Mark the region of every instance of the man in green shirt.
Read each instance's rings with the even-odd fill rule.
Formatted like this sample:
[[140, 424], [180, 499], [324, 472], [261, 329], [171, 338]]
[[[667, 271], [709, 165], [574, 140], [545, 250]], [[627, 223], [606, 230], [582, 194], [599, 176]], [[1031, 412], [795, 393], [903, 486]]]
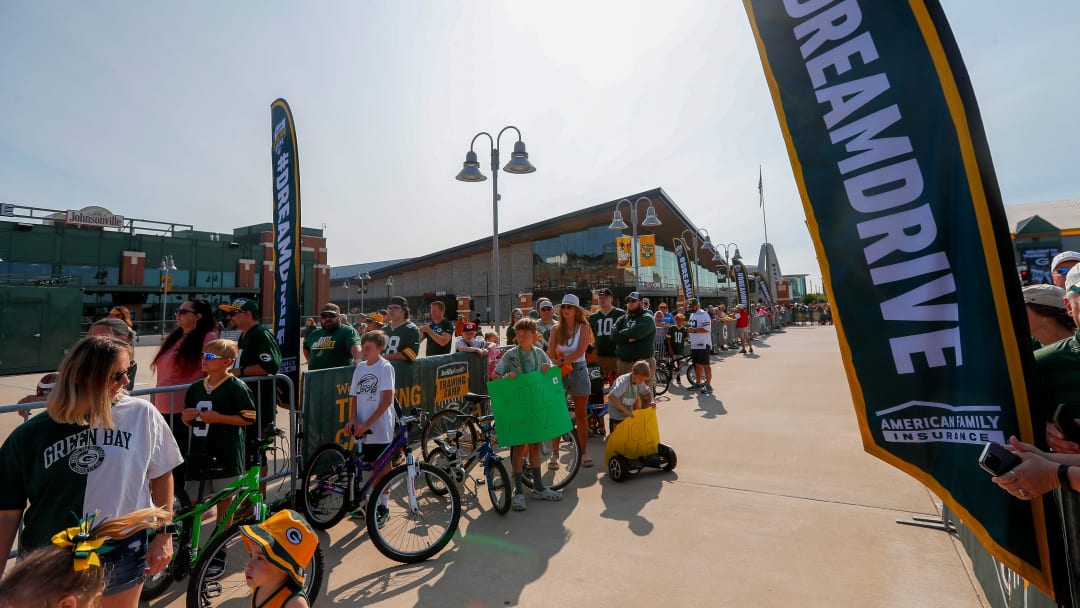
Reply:
[[[280, 368], [281, 362], [280, 349], [274, 336], [269, 329], [259, 323], [259, 305], [252, 300], [238, 299], [229, 304], [223, 304], [218, 307], [225, 312], [231, 328], [240, 330], [242, 334], [238, 341], [239, 353], [232, 369], [237, 377], [274, 376]], [[247, 383], [256, 399], [258, 418], [256, 423], [246, 427], [249, 438], [261, 437], [266, 427], [274, 424], [276, 417], [276, 394], [273, 380]]]
[[409, 309], [407, 299], [401, 296], [393, 296], [386, 310], [388, 321], [382, 329], [387, 336], [387, 343], [382, 353], [383, 358], [389, 361], [394, 369], [395, 375], [395, 386], [400, 387], [410, 386], [414, 383], [411, 366], [418, 356], [421, 338], [419, 328], [409, 320]]
[[612, 330], [612, 339], [616, 345], [615, 350], [617, 361], [617, 374], [631, 373], [634, 362], [640, 360], [649, 361], [650, 367], [655, 374], [656, 364], [654, 354], [654, 345], [656, 333], [655, 319], [643, 307], [640, 294], [635, 291], [626, 296], [626, 314], [616, 321]]
[[605, 378], [618, 371], [615, 354], [615, 344], [612, 338], [612, 331], [616, 320], [625, 315], [626, 311], [613, 306], [613, 295], [611, 290], [605, 287], [598, 290], [599, 310], [589, 315], [588, 320], [594, 335], [597, 351], [597, 358], [602, 374]]
[[359, 335], [353, 327], [341, 322], [340, 308], [336, 304], [327, 303], [320, 312], [320, 327], [308, 333], [305, 337], [303, 347], [304, 353], [309, 362], [308, 367], [309, 371], [347, 366], [361, 358]]

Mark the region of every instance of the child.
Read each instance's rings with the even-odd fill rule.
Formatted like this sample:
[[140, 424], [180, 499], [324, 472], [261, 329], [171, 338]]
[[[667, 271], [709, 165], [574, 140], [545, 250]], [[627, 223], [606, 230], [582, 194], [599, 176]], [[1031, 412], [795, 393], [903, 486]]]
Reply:
[[[685, 325], [685, 317], [682, 313], [675, 316], [675, 325], [669, 328], [667, 333], [668, 349], [668, 354], [675, 359], [686, 355], [686, 348], [688, 341], [688, 329]], [[680, 361], [674, 371], [676, 383], [681, 386], [681, 376], [683, 363]]]
[[455, 346], [457, 352], [466, 352], [477, 353], [484, 357], [488, 356], [488, 345], [484, 340], [475, 338], [478, 330], [476, 324], [471, 322], [467, 322], [463, 325], [462, 336], [456, 339]]
[[652, 376], [652, 371], [648, 361], [640, 360], [633, 364], [631, 372], [617, 377], [608, 394], [608, 400], [609, 432], [613, 432], [616, 426], [626, 418], [633, 417], [633, 411], [652, 405], [652, 399], [649, 387], [649, 382]]
[[88, 516], [78, 522], [78, 526], [59, 532], [53, 536], [51, 545], [41, 547], [23, 556], [0, 581], [0, 608], [94, 608], [102, 604], [102, 594], [108, 575], [106, 571], [107, 555], [120, 541], [146, 529], [157, 528], [171, 519], [170, 513], [162, 509], [150, 508], [136, 511], [124, 516], [95, 524], [95, 515]]
[[484, 337], [487, 343], [488, 353], [488, 366], [489, 378], [499, 359], [504, 352], [498, 348], [500, 343], [499, 335], [495, 332], [491, 331], [486, 333]]
[[[536, 346], [537, 336], [537, 321], [526, 317], [517, 321], [514, 326], [517, 344], [503, 355], [491, 376], [491, 380], [497, 380], [503, 377], [512, 378], [520, 373], [545, 372], [551, 367], [551, 362], [543, 350]], [[539, 442], [532, 444], [513, 446], [511, 450], [512, 469], [515, 492], [511, 505], [514, 510], [521, 511], [526, 509], [523, 481], [523, 462], [527, 451], [529, 456], [534, 487], [532, 494], [534, 498], [551, 501], [561, 500], [561, 493], [544, 487], [539, 466], [541, 462]]]
[[309, 604], [302, 589], [304, 582], [304, 570], [309, 565], [318, 545], [318, 537], [297, 512], [287, 509], [276, 513], [260, 524], [240, 526], [249, 557], [245, 570], [247, 584], [252, 590], [252, 605], [261, 608], [307, 608]]
[[[206, 343], [200, 366], [207, 375], [204, 379], [191, 385], [185, 396], [185, 408], [182, 413], [182, 422], [192, 429], [188, 458], [193, 454], [217, 459], [212, 469], [191, 465], [187, 471], [186, 493], [195, 501], [224, 489], [243, 473], [245, 432], [240, 428], [255, 423], [256, 410], [252, 395], [246, 384], [233, 376], [230, 370], [238, 353], [237, 344], [230, 340], [218, 339]], [[219, 502], [216, 508], [218, 526], [227, 525], [224, 518], [232, 499], [228, 497]], [[204, 493], [199, 496], [200, 482]]]
[[[588, 399], [589, 406], [602, 407], [606, 399], [604, 391], [605, 380], [602, 373], [598, 360], [597, 352], [595, 344], [589, 344], [585, 352], [587, 370], [590, 381], [590, 393]], [[589, 425], [590, 430], [597, 430], [597, 434], [603, 436], [602, 414], [599, 415], [600, 420], [596, 421], [590, 416]]]
[[[386, 334], [381, 330], [365, 332], [361, 337], [361, 353], [363, 360], [356, 365], [351, 383], [352, 407], [351, 419], [344, 428], [345, 433], [355, 437], [364, 437], [361, 455], [364, 462], [375, 462], [392, 441], [396, 422], [396, 410], [392, 407], [395, 384], [395, 374], [392, 365], [380, 356], [387, 343]], [[379, 499], [375, 519], [380, 528], [389, 519], [388, 496], [384, 494]], [[379, 471], [379, 477], [373, 480], [373, 487], [386, 471]], [[371, 435], [364, 436], [370, 429]], [[353, 515], [360, 516], [359, 511]]]

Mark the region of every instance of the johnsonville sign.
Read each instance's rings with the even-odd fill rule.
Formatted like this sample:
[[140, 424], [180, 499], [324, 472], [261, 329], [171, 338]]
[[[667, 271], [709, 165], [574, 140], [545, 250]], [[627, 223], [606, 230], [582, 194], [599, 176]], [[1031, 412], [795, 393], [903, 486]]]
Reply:
[[120, 215], [115, 215], [101, 207], [94, 206], [84, 208], [80, 210], [66, 210], [65, 224], [69, 225], [82, 226], [105, 228], [123, 228], [124, 222], [124, 217]]

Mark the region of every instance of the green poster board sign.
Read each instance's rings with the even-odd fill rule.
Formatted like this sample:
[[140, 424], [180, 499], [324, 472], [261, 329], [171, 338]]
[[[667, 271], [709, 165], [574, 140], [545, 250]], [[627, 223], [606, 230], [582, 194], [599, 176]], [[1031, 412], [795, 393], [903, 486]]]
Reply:
[[552, 367], [546, 372], [534, 372], [487, 383], [491, 404], [499, 435], [499, 444], [508, 446], [542, 442], [569, 432], [572, 427], [559, 367]]

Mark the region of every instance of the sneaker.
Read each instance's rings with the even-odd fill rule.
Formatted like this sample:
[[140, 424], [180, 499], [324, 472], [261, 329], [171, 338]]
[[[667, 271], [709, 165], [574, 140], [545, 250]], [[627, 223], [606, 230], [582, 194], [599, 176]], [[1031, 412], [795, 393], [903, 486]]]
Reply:
[[688, 392], [689, 391], [698, 391], [702, 389], [702, 385], [696, 384], [692, 384], [687, 387]]
[[562, 497], [562, 493], [546, 487], [543, 491], [538, 492], [534, 490], [531, 493], [534, 498], [547, 501], [561, 501]]
[[363, 504], [355, 510], [349, 512], [348, 517], [351, 519], [363, 520], [366, 519], [366, 508]]
[[712, 388], [709, 384], [706, 384], [702, 387], [701, 392], [703, 394], [710, 394], [714, 393]]
[[376, 508], [376, 527], [380, 529], [388, 522], [390, 517], [390, 513], [388, 507], [384, 505], [378, 505]]
[[680, 386], [682, 385], [681, 380], [681, 378], [676, 378], [676, 383], [679, 387]]
[[752, 347], [749, 349], [749, 353], [753, 354], [754, 352], [753, 348]]
[[741, 349], [740, 352], [742, 354], [747, 354], [747, 352], [744, 347], [744, 349]]
[[226, 557], [224, 553], [215, 555], [207, 566], [206, 577], [209, 580], [217, 580], [221, 578], [227, 566]]
[[526, 510], [527, 506], [524, 494], [518, 493], [512, 499], [511, 508], [515, 511], [522, 511]]

